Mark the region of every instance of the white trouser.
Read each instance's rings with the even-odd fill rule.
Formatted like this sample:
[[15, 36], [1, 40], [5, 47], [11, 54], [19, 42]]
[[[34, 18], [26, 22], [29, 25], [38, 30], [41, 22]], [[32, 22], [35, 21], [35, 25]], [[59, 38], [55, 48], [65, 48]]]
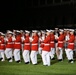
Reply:
[[54, 58], [55, 52], [55, 48], [51, 48], [50, 53], [51, 59]]
[[5, 53], [7, 59], [12, 58], [12, 49], [10, 48], [6, 48]]
[[68, 50], [67, 48], [66, 53], [68, 60], [69, 60], [73, 59], [73, 50], [69, 49]]
[[15, 61], [21, 60], [20, 59], [20, 49], [15, 49], [14, 52], [14, 57]]
[[41, 56], [42, 53], [42, 49], [43, 48], [39, 47], [38, 52]]
[[0, 58], [3, 58], [2, 61], [5, 61], [4, 50], [0, 50]]
[[30, 62], [29, 50], [24, 50], [23, 52], [23, 56], [24, 62]]
[[42, 57], [43, 65], [47, 65], [50, 66], [50, 52], [44, 51], [42, 51]]
[[36, 51], [31, 51], [31, 58], [32, 64], [37, 64], [37, 56], [38, 52]]
[[59, 51], [58, 59], [63, 59], [63, 48], [59, 48], [58, 47]]

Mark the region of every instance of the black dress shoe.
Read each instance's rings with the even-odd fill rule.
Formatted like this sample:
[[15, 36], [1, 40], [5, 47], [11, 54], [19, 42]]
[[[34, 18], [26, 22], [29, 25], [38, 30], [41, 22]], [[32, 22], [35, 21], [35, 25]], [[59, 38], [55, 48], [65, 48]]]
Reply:
[[29, 62], [25, 62], [25, 64], [29, 64]]
[[68, 61], [68, 63], [72, 63], [70, 62], [75, 60], [72, 59]]
[[14, 56], [11, 57], [14, 59]]
[[60, 61], [62, 61], [62, 59], [57, 60]]
[[0, 62], [2, 59], [4, 58], [0, 58]]
[[7, 59], [8, 61], [12, 59], [11, 57]]
[[68, 60], [68, 63], [72, 62], [70, 61], [72, 60]]
[[19, 59], [18, 61], [15, 62], [17, 63], [21, 63]]
[[55, 60], [55, 58], [50, 59], [53, 60]]

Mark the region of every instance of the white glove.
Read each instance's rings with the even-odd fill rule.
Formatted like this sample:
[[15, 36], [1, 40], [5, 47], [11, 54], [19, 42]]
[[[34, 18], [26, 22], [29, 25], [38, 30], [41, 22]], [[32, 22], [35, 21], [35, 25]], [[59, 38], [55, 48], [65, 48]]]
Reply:
[[42, 37], [42, 41], [45, 40], [45, 37]]
[[33, 40], [33, 38], [31, 37], [29, 39], [31, 43]]
[[39, 36], [42, 34], [39, 32], [38, 35]]
[[67, 42], [69, 40], [69, 36], [66, 36], [65, 39]]
[[20, 40], [24, 41], [25, 40], [24, 36], [20, 38], [22, 39]]
[[15, 41], [17, 39], [14, 37], [12, 37], [12, 41]]
[[59, 38], [56, 34], [55, 37], [55, 39], [58, 39]]
[[8, 41], [8, 38], [3, 39], [6, 41]]

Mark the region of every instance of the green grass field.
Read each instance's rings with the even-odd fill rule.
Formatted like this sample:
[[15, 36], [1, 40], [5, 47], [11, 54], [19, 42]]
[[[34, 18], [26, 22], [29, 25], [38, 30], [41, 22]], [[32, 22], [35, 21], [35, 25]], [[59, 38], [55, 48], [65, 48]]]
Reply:
[[32, 65], [31, 63], [29, 64], [24, 64], [23, 60], [21, 63], [11, 62], [13, 63], [11, 63], [6, 60], [5, 62], [0, 62], [0, 75], [76, 75], [76, 62], [72, 64], [70, 63], [68, 63], [67, 59], [64, 59], [63, 62], [59, 62], [56, 60], [52, 60], [51, 62], [51, 66], [43, 66], [42, 64], [42, 60], [40, 59], [38, 59], [38, 65]]

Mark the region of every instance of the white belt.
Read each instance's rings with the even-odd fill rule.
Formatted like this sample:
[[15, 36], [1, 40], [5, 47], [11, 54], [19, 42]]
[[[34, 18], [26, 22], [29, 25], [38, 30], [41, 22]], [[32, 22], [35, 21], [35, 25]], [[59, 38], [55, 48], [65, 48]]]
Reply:
[[1, 44], [1, 46], [5, 45], [6, 44]]
[[25, 45], [31, 45], [29, 43], [25, 43]]
[[46, 46], [51, 45], [49, 44], [43, 44]]
[[58, 43], [64, 43], [62, 41], [58, 41]]
[[40, 43], [43, 44], [45, 43]]
[[31, 44], [34, 45], [39, 45], [37, 44]]
[[15, 42], [15, 44], [20, 44], [20, 42]]
[[9, 44], [14, 44], [12, 43], [6, 43]]
[[53, 43], [55, 42], [51, 42], [49, 43]]
[[70, 45], [74, 45], [74, 43], [69, 43]]

